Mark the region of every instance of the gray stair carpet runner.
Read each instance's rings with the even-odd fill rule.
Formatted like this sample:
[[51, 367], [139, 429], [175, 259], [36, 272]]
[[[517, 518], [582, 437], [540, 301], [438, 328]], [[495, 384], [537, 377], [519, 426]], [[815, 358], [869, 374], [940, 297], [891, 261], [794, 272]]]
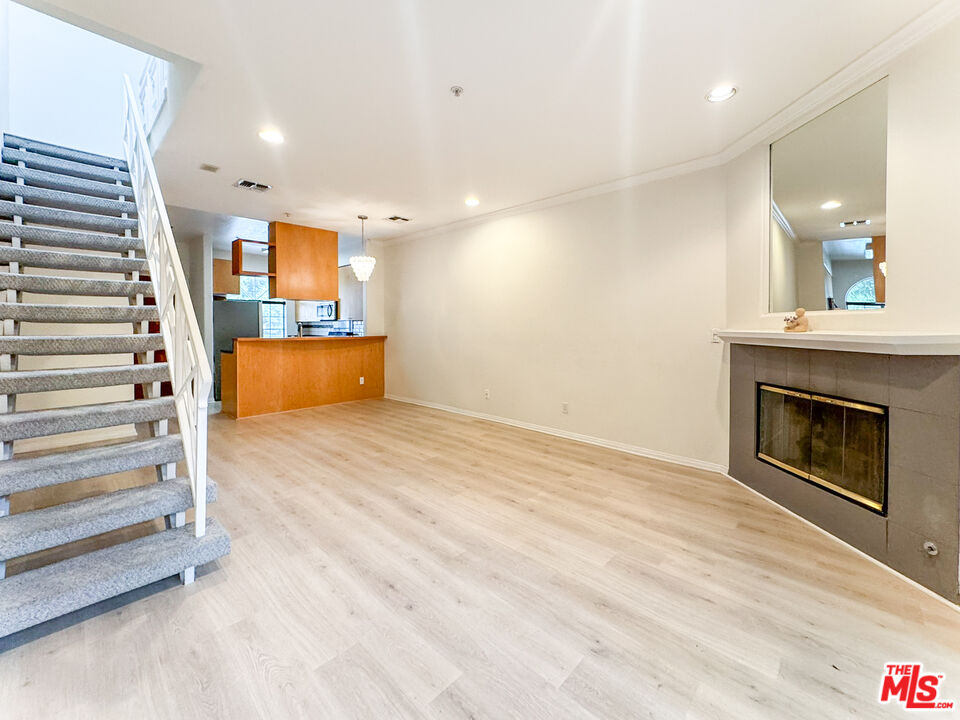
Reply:
[[[173, 398], [160, 394], [171, 374], [160, 352], [169, 350], [157, 328], [159, 317], [142, 240], [138, 236], [137, 207], [125, 161], [5, 133], [0, 160], [0, 638], [223, 557], [231, 550], [229, 534], [208, 516], [206, 534], [198, 539], [185, 514], [194, 507], [191, 480], [174, 472], [185, 456], [182, 437], [167, 430], [177, 413]], [[20, 572], [7, 573], [23, 555], [44, 562], [42, 552], [96, 537], [96, 550]], [[8, 511], [32, 505], [10, 497], [56, 486], [63, 488], [63, 502], [36, 510]], [[148, 482], [119, 488], [117, 482], [104, 483], [99, 494], [90, 495], [91, 484], [71, 494], [68, 484], [140, 470], [133, 482]], [[154, 533], [123, 542], [122, 529], [153, 521]], [[126, 440], [104, 439], [104, 429], [125, 428]], [[23, 453], [22, 442], [44, 445], [49, 449]], [[217, 485], [207, 480], [207, 502], [217, 499]], [[88, 433], [63, 440], [66, 433]]]

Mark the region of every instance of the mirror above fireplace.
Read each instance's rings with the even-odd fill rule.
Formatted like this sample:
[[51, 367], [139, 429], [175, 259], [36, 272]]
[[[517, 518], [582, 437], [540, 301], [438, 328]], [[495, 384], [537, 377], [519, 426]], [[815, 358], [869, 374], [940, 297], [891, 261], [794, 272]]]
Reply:
[[800, 306], [808, 310], [878, 310], [886, 306], [886, 194], [887, 82], [885, 78], [773, 143], [770, 148], [771, 188], [771, 211], [769, 249], [769, 312], [789, 312]]

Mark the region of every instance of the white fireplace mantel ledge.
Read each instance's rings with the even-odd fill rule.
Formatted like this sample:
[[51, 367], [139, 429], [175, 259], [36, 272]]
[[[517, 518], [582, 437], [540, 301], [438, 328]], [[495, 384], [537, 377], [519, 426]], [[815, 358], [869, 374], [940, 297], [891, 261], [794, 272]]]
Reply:
[[726, 343], [737, 344], [883, 354], [894, 355], [960, 355], [960, 333], [910, 332], [896, 331], [814, 331], [803, 333], [787, 333], [780, 330], [746, 330], [724, 329], [715, 333]]

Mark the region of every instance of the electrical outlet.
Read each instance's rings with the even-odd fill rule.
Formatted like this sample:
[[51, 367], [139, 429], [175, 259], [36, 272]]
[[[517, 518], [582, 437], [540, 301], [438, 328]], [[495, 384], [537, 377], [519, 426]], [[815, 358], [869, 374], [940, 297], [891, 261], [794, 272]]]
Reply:
[[359, 384], [362, 385], [366, 384], [365, 383], [365, 379], [364, 376], [360, 376], [359, 380]]
[[561, 413], [564, 414], [568, 414], [569, 410], [568, 403], [566, 402], [562, 402], [561, 405]]
[[489, 400], [490, 398], [490, 390], [488, 389], [484, 389], [483, 394], [483, 399], [485, 400]]

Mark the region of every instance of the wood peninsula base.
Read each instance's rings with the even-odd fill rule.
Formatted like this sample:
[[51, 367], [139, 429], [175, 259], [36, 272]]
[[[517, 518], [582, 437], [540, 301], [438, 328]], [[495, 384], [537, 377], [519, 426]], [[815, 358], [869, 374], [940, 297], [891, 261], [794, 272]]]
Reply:
[[313, 337], [277, 339], [241, 338], [234, 339], [233, 352], [221, 352], [221, 388], [222, 412], [236, 418], [242, 418], [356, 400], [384, 397], [384, 349], [386, 336], [365, 336], [361, 337]]

